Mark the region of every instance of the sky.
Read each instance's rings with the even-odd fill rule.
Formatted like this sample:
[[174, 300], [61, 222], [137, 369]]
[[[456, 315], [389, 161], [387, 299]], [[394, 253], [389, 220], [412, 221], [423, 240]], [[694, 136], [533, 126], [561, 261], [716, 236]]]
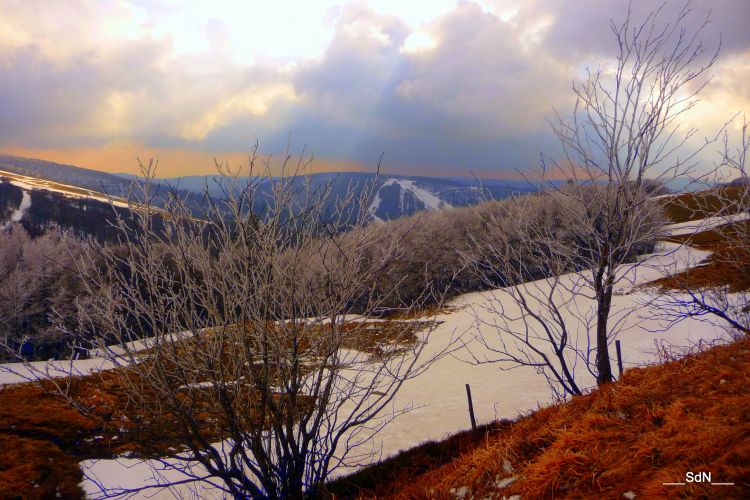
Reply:
[[[278, 156], [286, 150], [313, 156], [316, 171], [373, 170], [384, 152], [382, 170], [393, 174], [512, 177], [533, 166], [539, 154], [556, 150], [548, 120], [573, 110], [572, 83], [584, 77], [586, 68], [606, 67], [617, 51], [609, 20], [622, 20], [627, 12], [626, 0], [381, 0], [359, 1], [323, 0], [208, 0], [0, 0], [0, 151], [113, 172], [137, 172], [139, 159], [158, 158], [161, 177], [214, 173], [214, 159], [239, 167], [257, 141], [261, 152]], [[711, 22], [700, 35], [708, 47], [721, 43], [720, 58], [711, 70], [712, 82], [701, 94], [701, 104], [682, 118], [682, 126], [700, 129], [693, 141], [712, 134], [736, 112], [750, 112], [750, 0], [694, 0], [687, 26], [697, 26], [711, 10]], [[670, 0], [662, 13], [668, 21], [685, 2]], [[639, 17], [658, 2], [637, 1], [632, 16]]]

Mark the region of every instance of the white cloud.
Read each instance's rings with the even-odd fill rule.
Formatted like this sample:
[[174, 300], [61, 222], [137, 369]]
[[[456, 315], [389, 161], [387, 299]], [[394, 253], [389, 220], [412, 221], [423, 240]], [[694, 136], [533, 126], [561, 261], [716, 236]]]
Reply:
[[222, 99], [214, 105], [198, 119], [187, 123], [182, 129], [181, 136], [188, 140], [203, 140], [212, 131], [223, 126], [244, 115], [250, 115], [256, 118], [269, 118], [264, 121], [267, 127], [271, 129], [275, 128], [274, 124], [278, 122], [279, 116], [269, 116], [269, 110], [276, 100], [297, 101], [301, 99], [296, 93], [293, 86], [287, 83], [265, 85], [249, 87], [237, 94]]
[[[140, 141], [150, 146], [237, 150], [256, 139], [282, 143], [291, 131], [319, 155], [370, 162], [373, 150], [389, 150], [389, 161], [405, 165], [445, 164], [477, 168], [501, 163], [517, 166], [525, 161], [521, 153], [545, 147], [546, 119], [556, 106], [563, 112], [569, 109], [571, 80], [580, 77], [584, 68], [605, 61], [612, 55], [608, 18], [624, 13], [622, 1], [498, 0], [413, 2], [400, 0], [343, 1], [250, 1], [114, 0], [110, 2], [71, 0], [56, 2], [0, 0], [0, 65], [5, 76], [0, 81], [0, 108], [14, 119], [0, 121], [0, 147], [9, 144], [54, 147], [104, 144], [114, 141]], [[688, 116], [694, 122], [718, 123], [718, 116], [750, 105], [748, 93], [750, 33], [737, 19], [750, 10], [750, 1], [695, 1], [696, 12], [712, 4], [715, 20], [706, 35], [710, 38], [723, 30], [726, 50], [713, 85], [705, 94], [707, 112]]]

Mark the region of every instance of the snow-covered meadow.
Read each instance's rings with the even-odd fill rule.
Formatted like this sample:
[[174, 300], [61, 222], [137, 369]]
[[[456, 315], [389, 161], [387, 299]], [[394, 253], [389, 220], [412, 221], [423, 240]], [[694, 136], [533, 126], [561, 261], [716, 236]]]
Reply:
[[[481, 334], [490, 341], [498, 333], [485, 323], [492, 323], [484, 306], [495, 300], [508, 300], [508, 295], [499, 290], [462, 295], [451, 301], [447, 312], [436, 317], [440, 324], [431, 334], [423, 356], [428, 356], [441, 352], [450, 340], [461, 334], [463, 346], [449, 355], [442, 357], [420, 376], [406, 382], [397, 395], [393, 406], [395, 410], [410, 407], [410, 411], [397, 418], [374, 437], [372, 444], [378, 455], [384, 457], [431, 439], [439, 439], [470, 426], [464, 384], [471, 384], [475, 412], [478, 422], [514, 417], [551, 403], [554, 398], [544, 378], [532, 368], [493, 364], [476, 364], [471, 360], [492, 358], [495, 354], [486, 350], [475, 338]], [[677, 348], [691, 346], [702, 340], [712, 341], [727, 336], [722, 325], [704, 320], [686, 320], [673, 326], [659, 321], [648, 303], [651, 294], [637, 286], [699, 264], [709, 253], [674, 244], [661, 243], [656, 254], [646, 256], [638, 266], [623, 266], [621, 280], [613, 300], [613, 316], [624, 318], [619, 338], [622, 343], [625, 368], [658, 362], [656, 343], [666, 343]], [[84, 486], [88, 494], [95, 498], [100, 492], [96, 482], [109, 488], [134, 488], [182, 479], [181, 473], [170, 469], [170, 464], [183, 465], [171, 459], [148, 462], [124, 457], [114, 460], [88, 460], [81, 463], [87, 476]], [[221, 497], [220, 492], [202, 483], [177, 487], [148, 489], [135, 496], [146, 498], [172, 498], [176, 495], [203, 497]], [[580, 366], [577, 373], [583, 386], [592, 387], [595, 380]], [[577, 312], [591, 306], [590, 299], [580, 296], [574, 300]], [[545, 279], [521, 286], [545, 286]], [[93, 360], [75, 362], [75, 366], [90, 366]], [[578, 320], [578, 314], [572, 313], [567, 320], [573, 323]], [[352, 469], [341, 468], [337, 473], [341, 474]], [[486, 324], [477, 326], [477, 318]]]

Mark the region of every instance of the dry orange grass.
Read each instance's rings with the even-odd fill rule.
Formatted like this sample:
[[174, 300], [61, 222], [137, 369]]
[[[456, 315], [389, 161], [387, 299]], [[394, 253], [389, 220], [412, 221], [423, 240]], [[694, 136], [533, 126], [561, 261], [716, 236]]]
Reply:
[[[360, 492], [360, 496], [409, 499], [424, 498], [501, 498], [517, 494], [524, 498], [586, 498], [619, 499], [628, 491], [640, 498], [749, 498], [750, 491], [750, 340], [742, 340], [731, 345], [718, 347], [667, 364], [628, 370], [620, 381], [563, 404], [542, 409], [517, 421], [508, 427], [488, 431], [479, 445], [447, 464], [416, 477], [400, 477], [398, 484], [381, 484], [378, 488]], [[736, 482], [735, 487], [719, 487], [694, 483], [686, 486], [663, 486], [663, 482], [681, 482], [688, 471], [711, 471], [713, 481]], [[510, 477], [516, 478], [505, 487]]]
[[[15, 384], [0, 387], [0, 498], [55, 498], [55, 489], [49, 496], [47, 486], [57, 484], [65, 493], [62, 498], [79, 498], [82, 494], [77, 485], [82, 479], [78, 461], [91, 458], [109, 458], [123, 454], [152, 458], [166, 456], [184, 448], [185, 435], [181, 421], [164, 405], [158, 404], [158, 397], [147, 383], [140, 381], [138, 371], [133, 369], [116, 369], [56, 382], [67, 385], [67, 393], [77, 408], [58, 395], [52, 382]], [[429, 325], [424, 321], [409, 322], [387, 321], [344, 327], [351, 336], [345, 341], [346, 346], [377, 356], [383, 352], [380, 346], [395, 343], [406, 346], [416, 341], [416, 331]], [[210, 442], [220, 441], [226, 428], [225, 415], [220, 411], [207, 389], [192, 389], [185, 397], [201, 427], [205, 438]], [[141, 387], [140, 401], [134, 401], [132, 387]], [[244, 408], [247, 418], [258, 418], [251, 408]], [[323, 335], [326, 329], [322, 328], [312, 333]], [[175, 379], [175, 388], [184, 382]], [[185, 344], [197, 341], [189, 338]]]
[[59, 498], [70, 499], [81, 498], [83, 494], [79, 484], [83, 478], [77, 462], [62, 451], [53, 442], [8, 435], [0, 433], [0, 498], [39, 499]]
[[668, 218], [677, 223], [682, 222], [699, 220], [705, 218], [707, 213], [717, 213], [726, 207], [726, 200], [734, 201], [738, 200], [742, 192], [740, 187], [734, 186], [720, 188], [722, 196], [717, 196], [716, 190], [709, 190], [691, 193], [684, 193], [662, 198], [662, 202]]
[[679, 290], [721, 286], [728, 286], [730, 292], [737, 292], [750, 290], [750, 256], [747, 245], [744, 241], [745, 235], [750, 234], [750, 221], [742, 221], [692, 235], [679, 237], [671, 237], [670, 241], [687, 244], [698, 249], [713, 252], [700, 266], [688, 269], [680, 273], [649, 283], [643, 286], [657, 286], [667, 289]]

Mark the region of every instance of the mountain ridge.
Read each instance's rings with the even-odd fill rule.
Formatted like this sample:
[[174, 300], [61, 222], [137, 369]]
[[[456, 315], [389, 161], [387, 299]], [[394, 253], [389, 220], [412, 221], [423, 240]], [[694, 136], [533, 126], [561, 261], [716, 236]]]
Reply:
[[[371, 189], [367, 210], [374, 220], [386, 220], [412, 214], [424, 210], [433, 210], [475, 204], [488, 199], [497, 199], [533, 191], [533, 187], [527, 181], [495, 179], [480, 183], [473, 179], [362, 172], [319, 172], [305, 177], [313, 189], [320, 190], [324, 187], [329, 191], [332, 205], [352, 190], [361, 195], [363, 189]], [[126, 198], [134, 182], [138, 182], [138, 177], [130, 174], [112, 174], [61, 163], [4, 154], [0, 154], [0, 170], [95, 191], [106, 196]], [[215, 182], [220, 176], [210, 174], [167, 178], [154, 178], [153, 182], [194, 200], [194, 205], [199, 206], [199, 197], [206, 192], [213, 198], [224, 197], [223, 187], [220, 182]], [[259, 193], [257, 210], [270, 200], [271, 188], [279, 177], [257, 177]], [[103, 198], [91, 192], [91, 198]], [[292, 182], [306, 182], [301, 178]]]

